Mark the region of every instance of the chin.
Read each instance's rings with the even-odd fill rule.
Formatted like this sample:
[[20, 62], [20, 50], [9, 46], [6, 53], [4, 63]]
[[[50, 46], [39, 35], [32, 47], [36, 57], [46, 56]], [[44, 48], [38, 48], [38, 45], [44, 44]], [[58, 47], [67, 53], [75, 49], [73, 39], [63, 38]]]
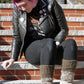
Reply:
[[29, 13], [33, 10], [26, 10], [27, 13]]

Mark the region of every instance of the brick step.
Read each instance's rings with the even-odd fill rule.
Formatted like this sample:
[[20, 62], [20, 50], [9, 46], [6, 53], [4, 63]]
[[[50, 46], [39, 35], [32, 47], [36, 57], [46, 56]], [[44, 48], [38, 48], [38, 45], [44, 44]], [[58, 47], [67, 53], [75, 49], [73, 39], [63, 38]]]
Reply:
[[[29, 69], [27, 70], [31, 69], [29, 70], [34, 69], [39, 69], [39, 65], [33, 65], [27, 62], [15, 62], [9, 69], [9, 70], [13, 70], [16, 69], [14, 70], [23, 69]], [[77, 69], [84, 69], [84, 61], [79, 61], [77, 64]], [[61, 69], [61, 65], [55, 65], [55, 69]], [[0, 64], [0, 70], [3, 70], [2, 66]]]
[[[0, 81], [0, 84], [41, 84], [41, 80], [12, 80], [10, 81]], [[84, 80], [74, 80], [74, 84], [84, 84]], [[53, 84], [59, 84], [60, 80], [55, 80], [54, 79]]]
[[[11, 51], [11, 45], [0, 45], [0, 51]], [[82, 50], [83, 51], [84, 50], [84, 46], [78, 46], [78, 50]]]
[[[69, 30], [68, 36], [84, 36], [84, 30]], [[0, 36], [12, 36], [13, 34], [13, 30], [0, 30]], [[81, 27], [83, 27], [82, 25]]]

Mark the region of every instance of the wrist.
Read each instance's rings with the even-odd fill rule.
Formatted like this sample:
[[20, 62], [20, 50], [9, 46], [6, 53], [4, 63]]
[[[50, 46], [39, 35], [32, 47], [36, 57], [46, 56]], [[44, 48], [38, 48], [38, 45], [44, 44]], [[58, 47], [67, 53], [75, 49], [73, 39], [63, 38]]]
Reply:
[[14, 59], [9, 59], [12, 60], [14, 63], [15, 59]]

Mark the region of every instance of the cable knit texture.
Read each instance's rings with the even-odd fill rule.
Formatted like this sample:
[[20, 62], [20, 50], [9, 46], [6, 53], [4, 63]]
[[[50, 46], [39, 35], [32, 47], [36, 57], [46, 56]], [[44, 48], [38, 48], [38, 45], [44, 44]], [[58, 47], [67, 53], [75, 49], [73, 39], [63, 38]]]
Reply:
[[75, 60], [64, 60], [63, 58], [62, 63], [62, 70], [65, 71], [74, 72], [77, 64], [77, 61]]
[[53, 75], [54, 69], [54, 65], [40, 65], [41, 78], [41, 82], [43, 82], [40, 84], [53, 84]]
[[53, 82], [52, 78], [43, 78], [41, 79], [42, 83], [40, 84], [54, 84], [51, 82]]
[[[66, 84], [72, 83], [70, 84], [72, 84], [74, 77], [74, 72], [62, 71], [61, 72], [61, 80], [66, 82]], [[64, 84], [64, 83], [63, 82], [63, 84]]]
[[76, 65], [77, 65], [77, 61], [75, 60], [64, 60], [63, 58], [62, 64], [61, 77], [61, 79], [60, 84], [73, 84], [74, 77], [75, 73]]

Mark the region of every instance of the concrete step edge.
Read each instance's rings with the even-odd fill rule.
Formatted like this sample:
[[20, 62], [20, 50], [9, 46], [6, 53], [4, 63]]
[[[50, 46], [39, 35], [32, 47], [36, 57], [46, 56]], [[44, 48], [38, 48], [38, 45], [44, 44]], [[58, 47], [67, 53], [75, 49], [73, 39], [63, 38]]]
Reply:
[[[84, 36], [84, 30], [69, 30], [68, 35], [69, 36]], [[11, 29], [9, 30], [0, 30], [0, 36], [12, 36], [13, 34], [13, 30]], [[77, 27], [82, 27], [80, 28], [84, 27], [84, 26], [79, 26]], [[12, 29], [12, 26], [8, 26], [11, 27]], [[71, 27], [72, 27], [72, 26], [71, 25]]]
[[[10, 80], [7, 81], [3, 80], [5, 81], [0, 81], [0, 84], [40, 84], [41, 82], [41, 80], [12, 80], [8, 81]], [[74, 80], [74, 84], [84, 84], [84, 80]], [[53, 84], [59, 84], [60, 80], [55, 80], [54, 79]]]
[[[27, 62], [14, 62], [14, 63], [9, 69], [9, 70], [13, 70], [24, 69], [30, 69], [28, 70], [33, 69], [39, 69], [39, 65], [33, 65]], [[84, 62], [83, 61], [79, 61], [77, 64], [77, 69], [84, 69]], [[61, 69], [61, 65], [55, 65], [55, 69]], [[0, 63], [0, 70], [4, 70], [2, 66], [1, 65]]]
[[[11, 51], [11, 45], [0, 45], [0, 51]], [[78, 50], [84, 50], [84, 46], [77, 46]]]
[[[84, 22], [84, 17], [66, 17], [66, 20], [69, 22]], [[1, 16], [0, 19], [0, 21], [12, 21], [12, 16]]]

